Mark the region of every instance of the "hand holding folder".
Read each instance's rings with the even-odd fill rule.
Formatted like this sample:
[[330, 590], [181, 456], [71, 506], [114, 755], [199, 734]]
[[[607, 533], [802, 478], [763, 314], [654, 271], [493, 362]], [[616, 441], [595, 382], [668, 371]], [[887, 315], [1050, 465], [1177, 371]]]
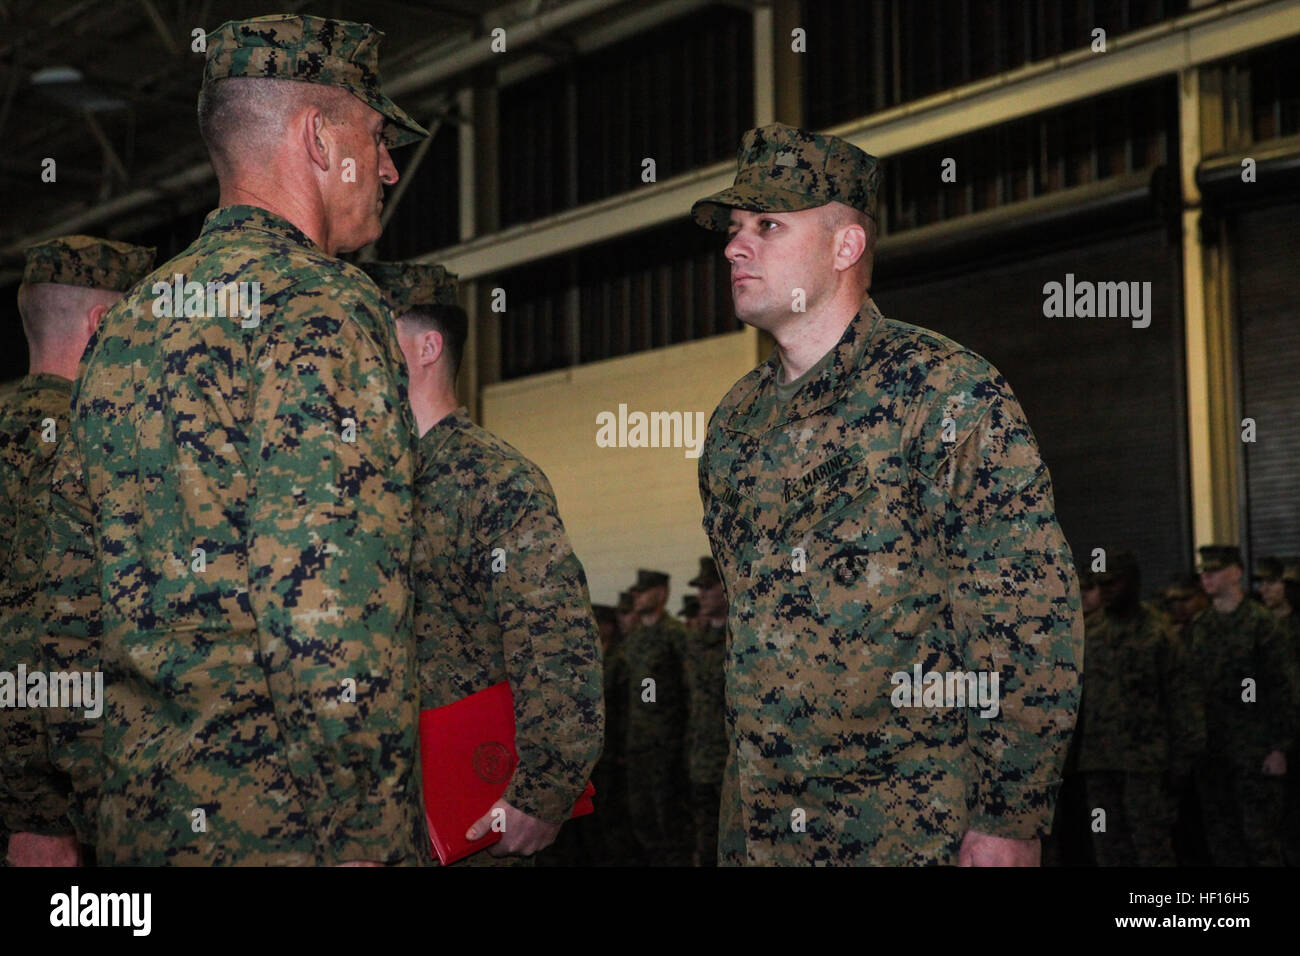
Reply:
[[[489, 847], [501, 839], [500, 829], [492, 829], [479, 840], [469, 841], [467, 830], [485, 815], [504, 794], [518, 762], [516, 749], [513, 697], [507, 682], [501, 682], [449, 705], [420, 712], [419, 729], [425, 809], [432, 844], [443, 866]], [[594, 788], [589, 781], [570, 818], [594, 812]]]

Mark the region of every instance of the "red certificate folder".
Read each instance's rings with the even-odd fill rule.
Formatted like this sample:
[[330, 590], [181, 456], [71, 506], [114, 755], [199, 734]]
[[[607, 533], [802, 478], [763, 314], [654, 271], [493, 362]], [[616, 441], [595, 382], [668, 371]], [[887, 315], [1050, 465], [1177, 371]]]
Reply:
[[[501, 838], [500, 832], [490, 830], [484, 838], [471, 842], [464, 837], [471, 825], [481, 818], [504, 793], [518, 761], [516, 749], [513, 698], [508, 682], [500, 682], [454, 703], [420, 712], [419, 730], [424, 800], [429, 833], [440, 862], [446, 865], [489, 847]], [[594, 787], [589, 781], [571, 813], [571, 819], [594, 812]]]

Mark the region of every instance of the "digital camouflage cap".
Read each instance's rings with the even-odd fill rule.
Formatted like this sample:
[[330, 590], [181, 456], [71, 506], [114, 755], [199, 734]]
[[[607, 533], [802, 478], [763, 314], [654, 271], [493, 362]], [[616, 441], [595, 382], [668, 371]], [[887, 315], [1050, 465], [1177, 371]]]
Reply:
[[637, 580], [629, 590], [634, 594], [658, 587], [667, 587], [669, 583], [669, 576], [665, 573], [653, 570], [641, 569], [637, 572]]
[[710, 556], [699, 557], [699, 571], [696, 577], [688, 582], [691, 587], [702, 588], [709, 588], [722, 582], [714, 558]]
[[204, 87], [222, 79], [244, 77], [276, 78], [338, 87], [349, 92], [386, 117], [385, 140], [393, 148], [426, 138], [429, 132], [383, 94], [381, 87], [378, 46], [384, 34], [368, 24], [312, 16], [274, 15], [238, 21], [228, 21], [207, 37], [207, 51], [203, 82]]
[[881, 173], [878, 159], [841, 139], [780, 124], [773, 124], [746, 131], [738, 155], [738, 170], [732, 186], [693, 204], [692, 217], [703, 227], [718, 231], [728, 230], [731, 207], [760, 212], [790, 212], [819, 207], [835, 200], [874, 217]]
[[1193, 574], [1183, 574], [1176, 577], [1174, 581], [1162, 591], [1167, 598], [1174, 600], [1184, 600], [1192, 597], [1201, 592], [1201, 583], [1199, 577]]
[[598, 604], [592, 604], [593, 615], [598, 625], [603, 626], [608, 625], [617, 627], [617, 609], [613, 606]]
[[1220, 570], [1233, 565], [1242, 566], [1242, 556], [1239, 548], [1235, 546], [1209, 545], [1198, 548], [1200, 558], [1199, 571], [1204, 572], [1211, 572]]
[[440, 265], [398, 262], [364, 262], [359, 265], [378, 286], [394, 316], [399, 316], [415, 307], [442, 305], [458, 306], [458, 278]]
[[24, 284], [53, 283], [120, 292], [126, 292], [153, 269], [156, 249], [84, 235], [70, 235], [47, 240], [28, 247], [22, 280]]
[[1106, 570], [1094, 573], [1092, 579], [1094, 584], [1104, 586], [1112, 583], [1121, 578], [1132, 578], [1140, 573], [1140, 569], [1136, 557], [1132, 552], [1121, 550], [1110, 551]]
[[1283, 558], [1283, 564], [1282, 581], [1300, 584], [1300, 558], [1294, 557]]
[[1284, 566], [1282, 559], [1277, 556], [1260, 557], [1256, 563], [1254, 578], [1258, 580], [1267, 582], [1281, 580], [1283, 576]]

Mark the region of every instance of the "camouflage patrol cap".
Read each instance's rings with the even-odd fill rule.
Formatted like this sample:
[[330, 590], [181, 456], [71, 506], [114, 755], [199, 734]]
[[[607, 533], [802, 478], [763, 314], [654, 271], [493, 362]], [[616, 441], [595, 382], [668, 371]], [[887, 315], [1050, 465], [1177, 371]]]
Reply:
[[780, 124], [772, 124], [745, 132], [738, 155], [738, 169], [733, 186], [693, 203], [692, 214], [698, 225], [717, 231], [728, 231], [731, 208], [770, 212], [789, 212], [815, 208], [835, 200], [874, 217], [881, 173], [878, 159], [844, 140]]
[[631, 590], [619, 593], [617, 609], [622, 614], [630, 613], [634, 609], [635, 597]]
[[304, 15], [273, 15], [238, 21], [228, 21], [208, 36], [203, 88], [221, 79], [247, 77], [277, 78], [343, 88], [386, 117], [385, 140], [393, 148], [426, 138], [429, 132], [383, 94], [380, 81], [378, 47], [384, 34], [368, 24]]
[[721, 582], [715, 560], [710, 556], [706, 556], [699, 559], [699, 571], [696, 577], [688, 582], [689, 586], [699, 588], [709, 588]]
[[698, 616], [700, 612], [700, 602], [698, 596], [691, 594], [686, 594], [683, 599], [683, 604], [679, 615], [685, 618], [692, 618]]
[[1276, 581], [1283, 579], [1284, 568], [1282, 560], [1278, 557], [1269, 556], [1258, 559], [1253, 577], [1257, 580], [1267, 582]]
[[126, 292], [153, 269], [156, 249], [84, 235], [70, 235], [47, 240], [27, 247], [23, 284], [53, 283], [122, 292]]
[[630, 588], [631, 592], [635, 593], [658, 587], [667, 587], [670, 579], [668, 575], [657, 571], [642, 569], [638, 570], [636, 583]]
[[1282, 580], [1285, 582], [1300, 583], [1300, 558], [1294, 557], [1288, 557], [1283, 560], [1283, 565]]
[[593, 615], [598, 625], [603, 625], [608, 624], [613, 626], [617, 626], [617, 612], [615, 608], [611, 606], [599, 604], [592, 604]]
[[1200, 559], [1200, 572], [1208, 572], [1217, 571], [1235, 564], [1239, 566], [1243, 565], [1240, 549], [1235, 546], [1210, 545], [1198, 548]]
[[395, 317], [417, 307], [441, 305], [458, 306], [457, 292], [458, 284], [457, 275], [449, 273], [442, 265], [399, 262], [367, 262], [359, 264], [380, 289]]
[[1139, 569], [1136, 557], [1131, 551], [1112, 551], [1109, 555], [1106, 571], [1094, 573], [1094, 584], [1105, 586], [1113, 583], [1122, 578], [1130, 578], [1137, 574]]
[[1202, 592], [1201, 582], [1197, 575], [1183, 574], [1175, 577], [1174, 581], [1163, 590], [1166, 597], [1172, 600], [1184, 600], [1192, 597]]

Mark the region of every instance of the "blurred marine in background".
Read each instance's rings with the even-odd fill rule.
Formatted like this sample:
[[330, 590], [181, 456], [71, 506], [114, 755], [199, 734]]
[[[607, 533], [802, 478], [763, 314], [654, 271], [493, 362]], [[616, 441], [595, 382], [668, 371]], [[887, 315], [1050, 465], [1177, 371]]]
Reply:
[[[155, 249], [74, 234], [45, 241], [29, 247], [17, 300], [29, 353], [29, 374], [0, 393], [0, 643], [0, 670], [17, 675], [21, 664], [30, 675], [43, 670], [41, 623], [35, 613], [44, 556], [44, 520], [49, 508], [49, 481], [55, 450], [67, 434], [72, 381], [87, 345], [107, 311], [154, 266]], [[71, 865], [80, 859], [78, 842], [68, 813], [69, 783], [49, 764], [43, 710], [34, 707], [20, 708], [7, 701], [0, 708], [0, 858], [16, 865]], [[11, 834], [7, 855], [4, 848], [6, 831]]]

